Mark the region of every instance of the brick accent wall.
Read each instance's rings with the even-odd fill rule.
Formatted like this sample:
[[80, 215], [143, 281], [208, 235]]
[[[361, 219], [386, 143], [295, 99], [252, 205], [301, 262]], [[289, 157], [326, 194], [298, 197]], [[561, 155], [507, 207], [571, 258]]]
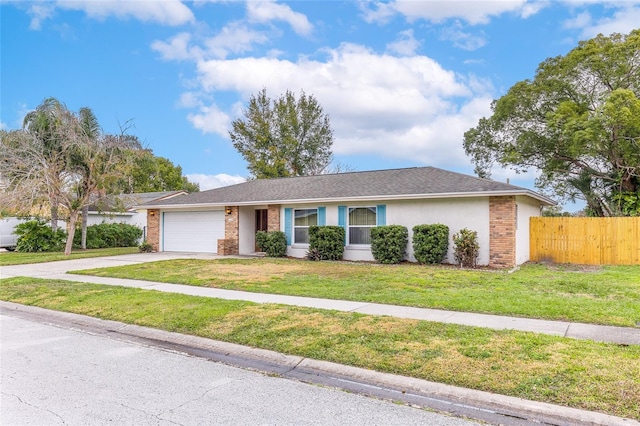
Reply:
[[147, 233], [146, 238], [147, 242], [152, 246], [154, 251], [159, 251], [159, 245], [160, 237], [159, 233], [160, 227], [160, 211], [156, 209], [147, 210]]
[[[227, 206], [225, 209], [225, 239], [218, 239], [218, 255], [239, 255], [239, 206]], [[226, 209], [230, 209], [231, 213], [226, 215]]]
[[516, 263], [516, 205], [515, 196], [489, 197], [490, 219], [490, 240], [489, 267], [506, 268], [514, 267]]
[[268, 217], [267, 221], [268, 227], [268, 231], [280, 231], [280, 211], [281, 205], [268, 205]]

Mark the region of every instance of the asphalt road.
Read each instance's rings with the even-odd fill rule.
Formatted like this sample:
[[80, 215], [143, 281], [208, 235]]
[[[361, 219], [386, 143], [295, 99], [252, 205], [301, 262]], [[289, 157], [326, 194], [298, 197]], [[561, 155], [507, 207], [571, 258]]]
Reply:
[[5, 425], [177, 425], [228, 424], [243, 425], [472, 425], [476, 423], [391, 402], [238, 368], [144, 344], [123, 341], [81, 331], [44, 324], [2, 314], [0, 318], [0, 365], [1, 375], [0, 424]]

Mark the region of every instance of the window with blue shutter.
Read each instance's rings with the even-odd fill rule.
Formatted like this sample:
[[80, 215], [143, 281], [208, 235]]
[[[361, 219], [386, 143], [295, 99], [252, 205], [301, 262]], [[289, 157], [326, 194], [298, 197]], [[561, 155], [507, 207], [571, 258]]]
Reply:
[[318, 226], [325, 226], [326, 224], [326, 208], [324, 207], [318, 207]]
[[344, 227], [345, 231], [345, 243], [346, 245], [347, 227], [347, 207], [345, 206], [338, 206], [338, 226]]
[[291, 245], [292, 237], [292, 208], [285, 208], [284, 211], [284, 225], [285, 229], [284, 230], [286, 238], [287, 245]]
[[379, 226], [385, 226], [386, 224], [386, 205], [377, 205], [376, 210], [377, 210], [376, 225]]

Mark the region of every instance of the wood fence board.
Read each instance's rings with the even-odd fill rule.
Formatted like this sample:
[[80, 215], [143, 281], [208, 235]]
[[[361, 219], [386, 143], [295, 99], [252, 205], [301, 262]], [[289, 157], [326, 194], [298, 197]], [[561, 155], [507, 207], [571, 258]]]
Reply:
[[588, 218], [544, 217], [532, 217], [530, 221], [530, 256], [532, 261], [551, 261], [557, 263], [591, 264], [598, 265], [604, 264], [635, 265], [640, 264], [640, 217]]

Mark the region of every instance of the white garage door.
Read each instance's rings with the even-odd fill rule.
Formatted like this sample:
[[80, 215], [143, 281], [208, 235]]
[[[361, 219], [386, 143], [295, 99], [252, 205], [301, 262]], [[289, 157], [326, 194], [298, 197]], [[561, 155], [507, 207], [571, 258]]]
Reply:
[[217, 253], [217, 245], [218, 239], [224, 239], [224, 211], [201, 211], [199, 212], [165, 212], [163, 218], [163, 251]]

